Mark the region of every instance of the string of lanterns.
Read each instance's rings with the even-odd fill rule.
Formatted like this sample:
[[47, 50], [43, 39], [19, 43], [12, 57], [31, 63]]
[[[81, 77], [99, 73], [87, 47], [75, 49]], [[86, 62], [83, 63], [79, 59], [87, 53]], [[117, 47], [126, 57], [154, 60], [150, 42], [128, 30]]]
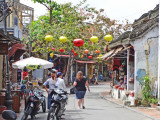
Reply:
[[[73, 44], [77, 47], [80, 47], [84, 45], [84, 41], [82, 39], [78, 38], [77, 38], [73, 40]], [[113, 38], [111, 34], [110, 36], [109, 34], [104, 37], [105, 40], [107, 45], [111, 42]], [[99, 40], [97, 36], [92, 36], [90, 39], [91, 42], [93, 43], [97, 43]], [[45, 39], [47, 42], [51, 42], [53, 40], [53, 36], [51, 35], [47, 35], [46, 34]], [[66, 43], [67, 41], [67, 37], [63, 36], [62, 35], [59, 39], [60, 42], [62, 43]], [[95, 50], [96, 55], [97, 54], [100, 54], [98, 57], [101, 57], [102, 55], [100, 53], [100, 50]], [[60, 50], [59, 48], [59, 52], [63, 53], [65, 50], [61, 48]], [[74, 55], [77, 56], [78, 54], [73, 50], [71, 50]], [[87, 55], [89, 52], [89, 50], [87, 49], [84, 51]], [[50, 53], [50, 57], [53, 58], [54, 54], [55, 53]], [[88, 58], [91, 59], [94, 57], [90, 55], [89, 54]], [[53, 49], [49, 48], [49, 49], [53, 51], [55, 50], [55, 47], [51, 48]], [[82, 54], [81, 58], [85, 57], [83, 55]]]

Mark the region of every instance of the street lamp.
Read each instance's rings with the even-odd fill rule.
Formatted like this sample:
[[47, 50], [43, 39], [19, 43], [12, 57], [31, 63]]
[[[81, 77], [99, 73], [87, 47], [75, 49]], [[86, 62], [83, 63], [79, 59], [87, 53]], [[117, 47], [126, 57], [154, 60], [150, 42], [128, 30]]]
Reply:
[[[6, 84], [7, 88], [6, 97], [6, 103], [5, 101], [7, 108], [8, 109], [12, 109], [12, 105], [13, 101], [11, 97], [11, 91], [10, 86], [9, 73], [8, 58], [8, 53], [6, 56]], [[4, 25], [4, 33], [7, 37], [7, 28], [6, 19], [9, 14], [9, 10], [10, 11], [8, 4], [7, 6], [7, 2], [4, 1], [6, 0], [0, 0], [0, 11], [2, 12]], [[8, 45], [8, 40], [7, 43]]]

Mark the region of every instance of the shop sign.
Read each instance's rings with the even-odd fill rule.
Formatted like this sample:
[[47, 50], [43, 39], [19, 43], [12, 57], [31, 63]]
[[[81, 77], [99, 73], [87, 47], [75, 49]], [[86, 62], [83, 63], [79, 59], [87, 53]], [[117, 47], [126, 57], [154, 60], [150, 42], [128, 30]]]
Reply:
[[31, 69], [41, 69], [42, 67], [42, 65], [27, 65], [26, 68]]
[[7, 55], [8, 53], [8, 43], [0, 43], [0, 55]]

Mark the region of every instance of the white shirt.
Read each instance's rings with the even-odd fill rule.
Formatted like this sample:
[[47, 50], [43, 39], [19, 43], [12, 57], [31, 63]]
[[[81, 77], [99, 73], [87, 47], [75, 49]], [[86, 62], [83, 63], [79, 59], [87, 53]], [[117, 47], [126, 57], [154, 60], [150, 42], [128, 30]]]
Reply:
[[[46, 85], [44, 86], [49, 85], [49, 92], [50, 94], [52, 90], [57, 88], [57, 85], [55, 84], [53, 79], [51, 78], [50, 78], [46, 80], [43, 85]], [[58, 78], [56, 78], [56, 81], [58, 81]]]
[[56, 84], [56, 85], [58, 88], [59, 89], [65, 90], [66, 92], [66, 87], [63, 79], [59, 78], [58, 77]]

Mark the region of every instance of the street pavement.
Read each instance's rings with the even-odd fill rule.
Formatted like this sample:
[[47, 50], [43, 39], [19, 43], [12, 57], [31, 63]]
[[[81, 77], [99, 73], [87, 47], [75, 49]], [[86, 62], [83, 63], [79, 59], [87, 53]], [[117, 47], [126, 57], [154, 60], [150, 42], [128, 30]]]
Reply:
[[[104, 91], [107, 89], [109, 89], [109, 85], [107, 84], [102, 84], [98, 85], [91, 85], [90, 88], [91, 92], [89, 94], [88, 90], [85, 97], [85, 105], [86, 109], [78, 109], [77, 104], [77, 100], [75, 99], [75, 95], [69, 95], [68, 106], [67, 104], [66, 109], [65, 116], [62, 116], [66, 119], [64, 120], [151, 120], [151, 118], [148, 118], [140, 114], [130, 110], [118, 105], [103, 99], [99, 96], [99, 93]], [[38, 115], [36, 115], [36, 119], [39, 120], [46, 120], [47, 118], [47, 112], [43, 114], [41, 109]], [[30, 120], [30, 117], [27, 119]], [[69, 93], [69, 88], [68, 91]]]

